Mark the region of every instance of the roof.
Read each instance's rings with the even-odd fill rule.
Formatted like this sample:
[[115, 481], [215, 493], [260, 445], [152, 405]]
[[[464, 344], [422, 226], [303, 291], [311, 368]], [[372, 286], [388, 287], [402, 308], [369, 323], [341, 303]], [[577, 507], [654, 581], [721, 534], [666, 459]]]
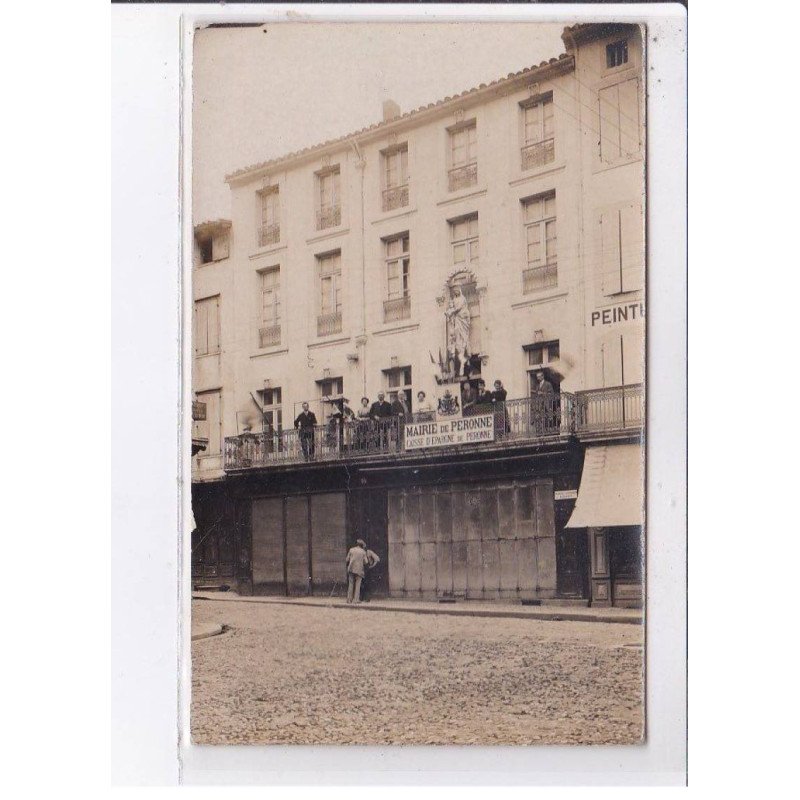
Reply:
[[638, 26], [630, 23], [609, 23], [581, 23], [570, 26], [564, 28], [561, 38], [568, 50], [572, 49], [575, 45], [586, 42], [621, 33], [621, 32]]
[[226, 182], [231, 183], [246, 178], [253, 177], [255, 173], [266, 172], [274, 168], [342, 144], [353, 139], [395, 127], [400, 127], [405, 123], [424, 114], [437, 113], [451, 105], [455, 105], [466, 100], [471, 100], [483, 93], [493, 92], [507, 85], [525, 78], [544, 78], [548, 73], [570, 69], [574, 66], [574, 57], [567, 52], [558, 57], [543, 61], [537, 66], [532, 66], [486, 84], [484, 83], [455, 95], [427, 104], [388, 120], [382, 121], [324, 142], [237, 170], [225, 177]]

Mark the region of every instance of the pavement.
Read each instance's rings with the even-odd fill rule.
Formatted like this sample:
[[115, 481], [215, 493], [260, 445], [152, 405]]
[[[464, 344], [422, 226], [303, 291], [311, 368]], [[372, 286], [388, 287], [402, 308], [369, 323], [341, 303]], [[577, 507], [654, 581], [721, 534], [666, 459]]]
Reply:
[[614, 623], [641, 625], [643, 618], [641, 609], [582, 607], [551, 605], [530, 606], [509, 602], [463, 601], [452, 603], [395, 599], [381, 599], [358, 604], [347, 604], [344, 598], [265, 596], [241, 596], [234, 592], [193, 592], [192, 597], [196, 600], [236, 603], [248, 603], [337, 609], [353, 613], [384, 611], [429, 615], [465, 617], [507, 618], [546, 621], [572, 621]]

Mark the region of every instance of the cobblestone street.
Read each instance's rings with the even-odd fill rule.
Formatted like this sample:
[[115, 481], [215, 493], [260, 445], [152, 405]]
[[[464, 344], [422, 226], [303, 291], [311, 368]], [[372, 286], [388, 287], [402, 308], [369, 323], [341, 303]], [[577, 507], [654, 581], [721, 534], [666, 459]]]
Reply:
[[196, 744], [454, 744], [637, 743], [644, 735], [642, 626], [588, 622], [436, 616], [348, 609], [194, 600], [193, 622], [225, 624], [232, 628], [223, 634], [192, 643], [192, 738]]

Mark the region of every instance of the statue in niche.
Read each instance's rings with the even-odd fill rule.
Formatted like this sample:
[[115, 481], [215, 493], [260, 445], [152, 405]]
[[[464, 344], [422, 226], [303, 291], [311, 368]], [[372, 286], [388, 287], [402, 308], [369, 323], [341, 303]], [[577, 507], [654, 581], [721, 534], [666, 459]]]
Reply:
[[447, 342], [447, 351], [448, 371], [452, 368], [451, 374], [455, 377], [460, 377], [462, 367], [470, 362], [469, 345], [470, 338], [471, 318], [470, 310], [466, 299], [460, 287], [456, 285], [451, 288], [450, 302], [445, 310]]

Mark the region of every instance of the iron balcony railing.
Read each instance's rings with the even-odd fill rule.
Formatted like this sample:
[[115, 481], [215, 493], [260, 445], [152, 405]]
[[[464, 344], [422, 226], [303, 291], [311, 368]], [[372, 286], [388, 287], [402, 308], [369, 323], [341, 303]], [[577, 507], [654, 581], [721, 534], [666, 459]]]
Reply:
[[322, 230], [334, 227], [341, 225], [341, 207], [337, 205], [318, 210], [316, 211], [316, 230]]
[[331, 313], [318, 315], [317, 320], [317, 335], [320, 337], [342, 332], [342, 312]]
[[[258, 434], [249, 433], [225, 438], [225, 470], [236, 470], [313, 462], [329, 462], [383, 456], [399, 459], [418, 456], [419, 450], [406, 451], [404, 445], [404, 419], [398, 416], [379, 419], [343, 419], [335, 416], [326, 424], [303, 430], [268, 431]], [[495, 446], [536, 441], [556, 440], [570, 436], [573, 431], [575, 395], [563, 392], [559, 394], [545, 395], [483, 405], [469, 405], [463, 412], [464, 416], [494, 413]], [[425, 422], [435, 419], [432, 412], [413, 413], [408, 421]], [[469, 446], [484, 448], [493, 444]]]
[[575, 400], [575, 428], [577, 435], [641, 429], [645, 415], [643, 384], [630, 385], [577, 392]]
[[409, 202], [409, 189], [407, 184], [389, 188], [383, 190], [383, 199], [382, 208], [384, 212], [407, 206]]
[[555, 157], [554, 142], [553, 138], [537, 143], [531, 144], [526, 146], [521, 149], [521, 155], [522, 169], [527, 170], [553, 162]]
[[281, 341], [281, 324], [276, 324], [259, 328], [259, 347], [264, 348], [272, 346], [280, 345]]
[[277, 223], [275, 224], [261, 226], [259, 229], [259, 246], [264, 247], [273, 244], [279, 243], [280, 239], [280, 225]]
[[469, 164], [450, 169], [448, 173], [448, 186], [450, 192], [469, 187], [477, 184], [477, 163], [474, 162]]
[[556, 262], [549, 264], [527, 268], [523, 272], [523, 293], [527, 294], [546, 289], [556, 287], [558, 283], [558, 271]]
[[[468, 405], [463, 410], [464, 416], [494, 413], [494, 441], [483, 444], [455, 445], [450, 449], [477, 448], [481, 449], [502, 448], [521, 444], [564, 441], [573, 436], [591, 438], [600, 435], [627, 434], [641, 429], [644, 419], [644, 386], [637, 384], [575, 393], [559, 392], [481, 405]], [[272, 430], [257, 434], [249, 433], [224, 439], [224, 468], [229, 471], [313, 462], [332, 462], [384, 456], [399, 459], [419, 457], [421, 450], [406, 450], [404, 444], [404, 419], [398, 416], [379, 419], [344, 419], [335, 416], [325, 424], [301, 431], [295, 429], [278, 431]], [[421, 422], [431, 421], [436, 417], [433, 412], [412, 413], [410, 421]], [[443, 452], [449, 448], [433, 448], [430, 452]]]
[[400, 298], [394, 299], [384, 301], [384, 322], [391, 322], [409, 319], [411, 315], [411, 298], [408, 296]]

